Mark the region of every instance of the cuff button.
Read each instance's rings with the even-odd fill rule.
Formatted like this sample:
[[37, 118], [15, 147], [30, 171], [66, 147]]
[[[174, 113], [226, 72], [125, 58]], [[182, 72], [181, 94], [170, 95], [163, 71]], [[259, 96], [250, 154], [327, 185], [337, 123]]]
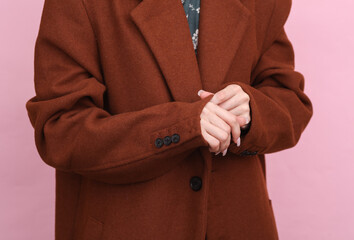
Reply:
[[162, 139], [160, 138], [156, 138], [155, 142], [155, 146], [158, 148], [161, 148], [163, 145], [164, 144]]
[[180, 139], [180, 136], [177, 134], [173, 134], [172, 137], [172, 142], [174, 143], [178, 143]]
[[169, 145], [170, 145], [172, 141], [170, 136], [165, 136], [163, 140], [164, 144], [168, 146]]

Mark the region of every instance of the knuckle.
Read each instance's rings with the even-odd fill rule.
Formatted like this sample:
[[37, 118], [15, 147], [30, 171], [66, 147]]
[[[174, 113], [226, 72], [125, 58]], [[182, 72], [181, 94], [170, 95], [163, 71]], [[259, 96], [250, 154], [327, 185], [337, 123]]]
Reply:
[[202, 111], [203, 114], [209, 114], [210, 113], [210, 109], [208, 107], [204, 107]]
[[214, 150], [218, 150], [219, 146], [219, 141], [217, 140], [213, 140], [215, 139], [211, 140], [210, 144], [209, 142], [210, 147]]
[[235, 115], [233, 115], [232, 119], [231, 117], [231, 122], [233, 126], [238, 122], [237, 120], [237, 116]]
[[235, 84], [231, 84], [226, 87], [231, 91], [235, 91]]
[[223, 100], [225, 97], [225, 95], [223, 91], [221, 91], [215, 94], [217, 99], [219, 100]]
[[246, 112], [247, 110], [247, 106], [248, 105], [244, 104], [240, 106], [242, 112]]
[[227, 123], [225, 127], [227, 132], [230, 132], [231, 130], [231, 128]]
[[224, 88], [232, 88], [234, 84], [229, 84]]
[[248, 104], [246, 104], [245, 108], [245, 112], [248, 114], [250, 110], [250, 108]]
[[237, 91], [241, 89], [242, 88], [238, 85], [236, 84], [232, 84], [234, 85], [234, 89]]
[[215, 109], [215, 108], [217, 105], [216, 104], [212, 102], [208, 102], [206, 106], [207, 106], [208, 110]]
[[228, 133], [224, 132], [221, 134], [221, 138], [222, 142], [225, 142], [228, 138]]

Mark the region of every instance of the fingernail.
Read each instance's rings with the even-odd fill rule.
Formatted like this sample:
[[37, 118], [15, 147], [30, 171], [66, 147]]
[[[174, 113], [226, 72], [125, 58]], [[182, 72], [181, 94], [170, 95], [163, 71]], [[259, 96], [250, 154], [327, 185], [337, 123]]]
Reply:
[[199, 97], [202, 92], [203, 92], [202, 88], [201, 90], [199, 90], [197, 94], [198, 94]]
[[241, 141], [240, 136], [237, 140], [236, 145], [237, 143], [237, 147], [239, 147], [241, 143]]
[[214, 154], [217, 155], [221, 152], [220, 151], [216, 153]]
[[246, 123], [247, 125], [250, 121], [250, 119], [248, 118], [246, 118]]
[[227, 152], [227, 150], [226, 148], [223, 152], [223, 156], [225, 156]]

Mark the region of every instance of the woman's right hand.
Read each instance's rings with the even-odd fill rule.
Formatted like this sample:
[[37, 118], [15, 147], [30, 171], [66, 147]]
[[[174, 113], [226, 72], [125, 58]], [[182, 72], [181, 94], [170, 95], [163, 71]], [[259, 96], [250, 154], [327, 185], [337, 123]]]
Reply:
[[231, 132], [232, 134], [233, 140], [239, 147], [240, 140], [239, 138], [241, 133], [239, 124], [238, 119], [235, 115], [210, 101], [204, 106], [200, 116], [201, 131], [204, 138], [209, 144], [209, 151], [217, 153], [223, 152], [224, 157], [230, 144]]

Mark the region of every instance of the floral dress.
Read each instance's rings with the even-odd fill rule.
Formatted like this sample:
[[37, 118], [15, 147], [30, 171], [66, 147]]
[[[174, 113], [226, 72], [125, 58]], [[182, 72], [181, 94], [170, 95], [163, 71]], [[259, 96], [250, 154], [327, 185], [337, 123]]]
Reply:
[[197, 53], [198, 40], [199, 26], [199, 22], [200, 4], [200, 0], [181, 0], [184, 10], [185, 11], [189, 26], [193, 44], [195, 52], [196, 55]]

